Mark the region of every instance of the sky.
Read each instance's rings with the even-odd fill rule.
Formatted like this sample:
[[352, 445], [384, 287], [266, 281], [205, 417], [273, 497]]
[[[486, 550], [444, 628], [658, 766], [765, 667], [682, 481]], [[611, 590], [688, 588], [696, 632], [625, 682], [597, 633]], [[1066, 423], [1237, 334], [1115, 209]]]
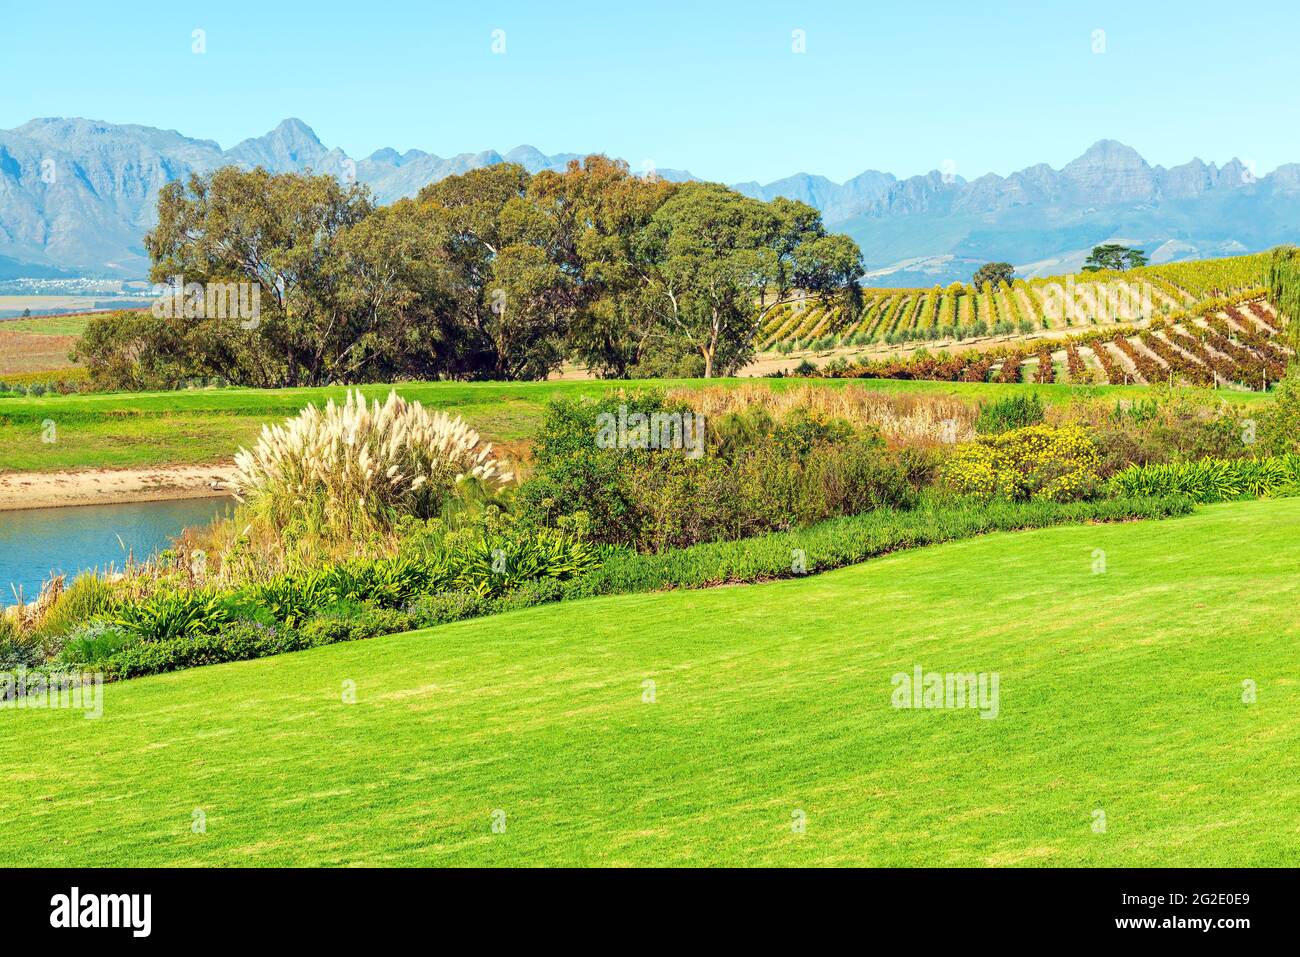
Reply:
[[803, 170], [841, 181], [869, 168], [906, 176], [941, 168], [971, 178], [1045, 162], [1059, 168], [1100, 138], [1120, 139], [1155, 164], [1243, 159], [1262, 175], [1285, 162], [1300, 161], [1300, 89], [1294, 81], [1300, 4], [1153, 1], [1079, 3], [1060, 0], [789, 2], [710, 0], [569, 0], [547, 3], [421, 0], [209, 2], [56, 3], [0, 0], [0, 130], [49, 115], [151, 125], [231, 146], [296, 115], [326, 143], [361, 159], [380, 147], [417, 148], [443, 155], [530, 144], [546, 152], [600, 152], [725, 182], [769, 181]]

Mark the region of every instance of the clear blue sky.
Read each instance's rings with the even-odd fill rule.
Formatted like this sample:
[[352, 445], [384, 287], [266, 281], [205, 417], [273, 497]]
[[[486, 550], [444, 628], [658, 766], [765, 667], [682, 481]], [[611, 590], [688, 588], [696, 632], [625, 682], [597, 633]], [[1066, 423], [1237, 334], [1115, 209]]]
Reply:
[[[1195, 156], [1221, 163], [1236, 155], [1265, 173], [1284, 161], [1300, 161], [1300, 97], [1295, 80], [1300, 18], [1296, 3], [1007, 1], [1003, 2], [724, 2], [716, 0], [514, 2], [225, 0], [218, 2], [47, 3], [42, 0], [0, 0], [0, 128], [10, 128], [37, 116], [77, 116], [158, 126], [230, 146], [292, 115], [307, 121], [325, 143], [360, 158], [383, 146], [417, 147], [443, 155], [529, 143], [547, 152], [600, 151], [724, 181], [769, 180], [803, 169], [841, 180], [870, 167], [909, 176], [952, 161], [961, 176], [1006, 173], [1042, 160], [1059, 167], [1100, 137], [1118, 138], [1153, 162], [1171, 166]], [[205, 30], [207, 53], [191, 53], [193, 30]], [[806, 54], [792, 53], [792, 30], [805, 30]], [[505, 54], [492, 53], [493, 30], [505, 31]], [[1105, 30], [1105, 53], [1093, 53], [1095, 30]]]

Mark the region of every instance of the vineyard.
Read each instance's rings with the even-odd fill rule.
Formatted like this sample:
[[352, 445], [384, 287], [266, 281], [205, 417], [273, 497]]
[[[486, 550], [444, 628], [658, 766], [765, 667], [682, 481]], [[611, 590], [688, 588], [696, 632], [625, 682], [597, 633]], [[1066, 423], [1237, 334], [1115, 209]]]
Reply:
[[1270, 254], [1262, 254], [1143, 267], [1123, 272], [1096, 272], [1070, 276], [1016, 280], [1010, 285], [978, 288], [960, 283], [928, 289], [864, 289], [854, 302], [844, 297], [798, 299], [770, 309], [757, 337], [759, 350], [784, 354], [800, 350], [948, 340], [961, 341], [989, 336], [1040, 333], [1080, 333], [1162, 320], [1168, 323], [1194, 323], [1195, 318], [1264, 295]]
[[820, 374], [831, 377], [907, 379], [972, 382], [1020, 382], [1088, 384], [1163, 384], [1262, 390], [1281, 379], [1295, 354], [1280, 334], [1284, 325], [1275, 308], [1260, 298], [1204, 311], [1157, 318], [1141, 329], [1130, 325], [1082, 331], [1077, 335], [953, 354], [924, 352], [905, 359], [864, 360], [852, 365], [842, 359], [822, 369]]

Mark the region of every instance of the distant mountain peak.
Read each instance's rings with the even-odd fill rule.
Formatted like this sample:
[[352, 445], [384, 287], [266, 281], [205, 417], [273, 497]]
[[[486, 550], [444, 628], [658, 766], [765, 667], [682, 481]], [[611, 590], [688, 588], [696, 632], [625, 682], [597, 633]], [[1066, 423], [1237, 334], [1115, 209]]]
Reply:
[[[1300, 164], [1287, 164], [1262, 177], [1236, 157], [1221, 168], [1197, 158], [1169, 169], [1150, 165], [1135, 149], [1117, 140], [1101, 139], [1059, 170], [1040, 162], [1004, 176], [989, 173], [970, 180], [938, 170], [902, 179], [871, 168], [841, 183], [813, 172], [799, 172], [769, 183], [741, 182], [732, 188], [764, 201], [781, 196], [819, 208], [829, 228], [848, 232], [860, 243], [874, 278], [896, 284], [914, 281], [924, 285], [966, 277], [981, 260], [1031, 263], [1023, 271], [1068, 269], [1080, 265], [1089, 245], [1124, 234], [1166, 259], [1229, 254], [1298, 239], [1291, 224], [1300, 221]], [[518, 163], [530, 171], [559, 170], [585, 153], [547, 154], [527, 143], [503, 153], [488, 149], [443, 157], [417, 149], [381, 148], [356, 163], [338, 148], [328, 149], [305, 121], [289, 116], [271, 130], [224, 150], [212, 140], [192, 139], [176, 131], [81, 118], [44, 117], [0, 134], [0, 268], [6, 275], [23, 268], [140, 278], [149, 268], [141, 236], [153, 224], [158, 191], [167, 183], [229, 164], [279, 171], [356, 176], [383, 203], [393, 202], [443, 178], [504, 161]], [[660, 167], [656, 173], [669, 180], [693, 179], [688, 173]]]
[[316, 165], [330, 151], [324, 146], [311, 128], [301, 120], [291, 117], [280, 122], [274, 129], [260, 137], [246, 139], [227, 152], [232, 159], [250, 166], [262, 166], [274, 172], [286, 172]]

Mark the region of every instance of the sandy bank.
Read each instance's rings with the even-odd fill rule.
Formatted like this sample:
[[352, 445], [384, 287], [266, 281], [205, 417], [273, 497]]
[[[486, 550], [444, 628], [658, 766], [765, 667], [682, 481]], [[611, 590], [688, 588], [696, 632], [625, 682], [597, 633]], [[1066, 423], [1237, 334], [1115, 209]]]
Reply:
[[0, 473], [0, 511], [15, 509], [157, 501], [231, 495], [230, 483], [235, 470], [228, 464], [196, 466], [165, 466], [129, 469], [98, 469], [37, 473]]

